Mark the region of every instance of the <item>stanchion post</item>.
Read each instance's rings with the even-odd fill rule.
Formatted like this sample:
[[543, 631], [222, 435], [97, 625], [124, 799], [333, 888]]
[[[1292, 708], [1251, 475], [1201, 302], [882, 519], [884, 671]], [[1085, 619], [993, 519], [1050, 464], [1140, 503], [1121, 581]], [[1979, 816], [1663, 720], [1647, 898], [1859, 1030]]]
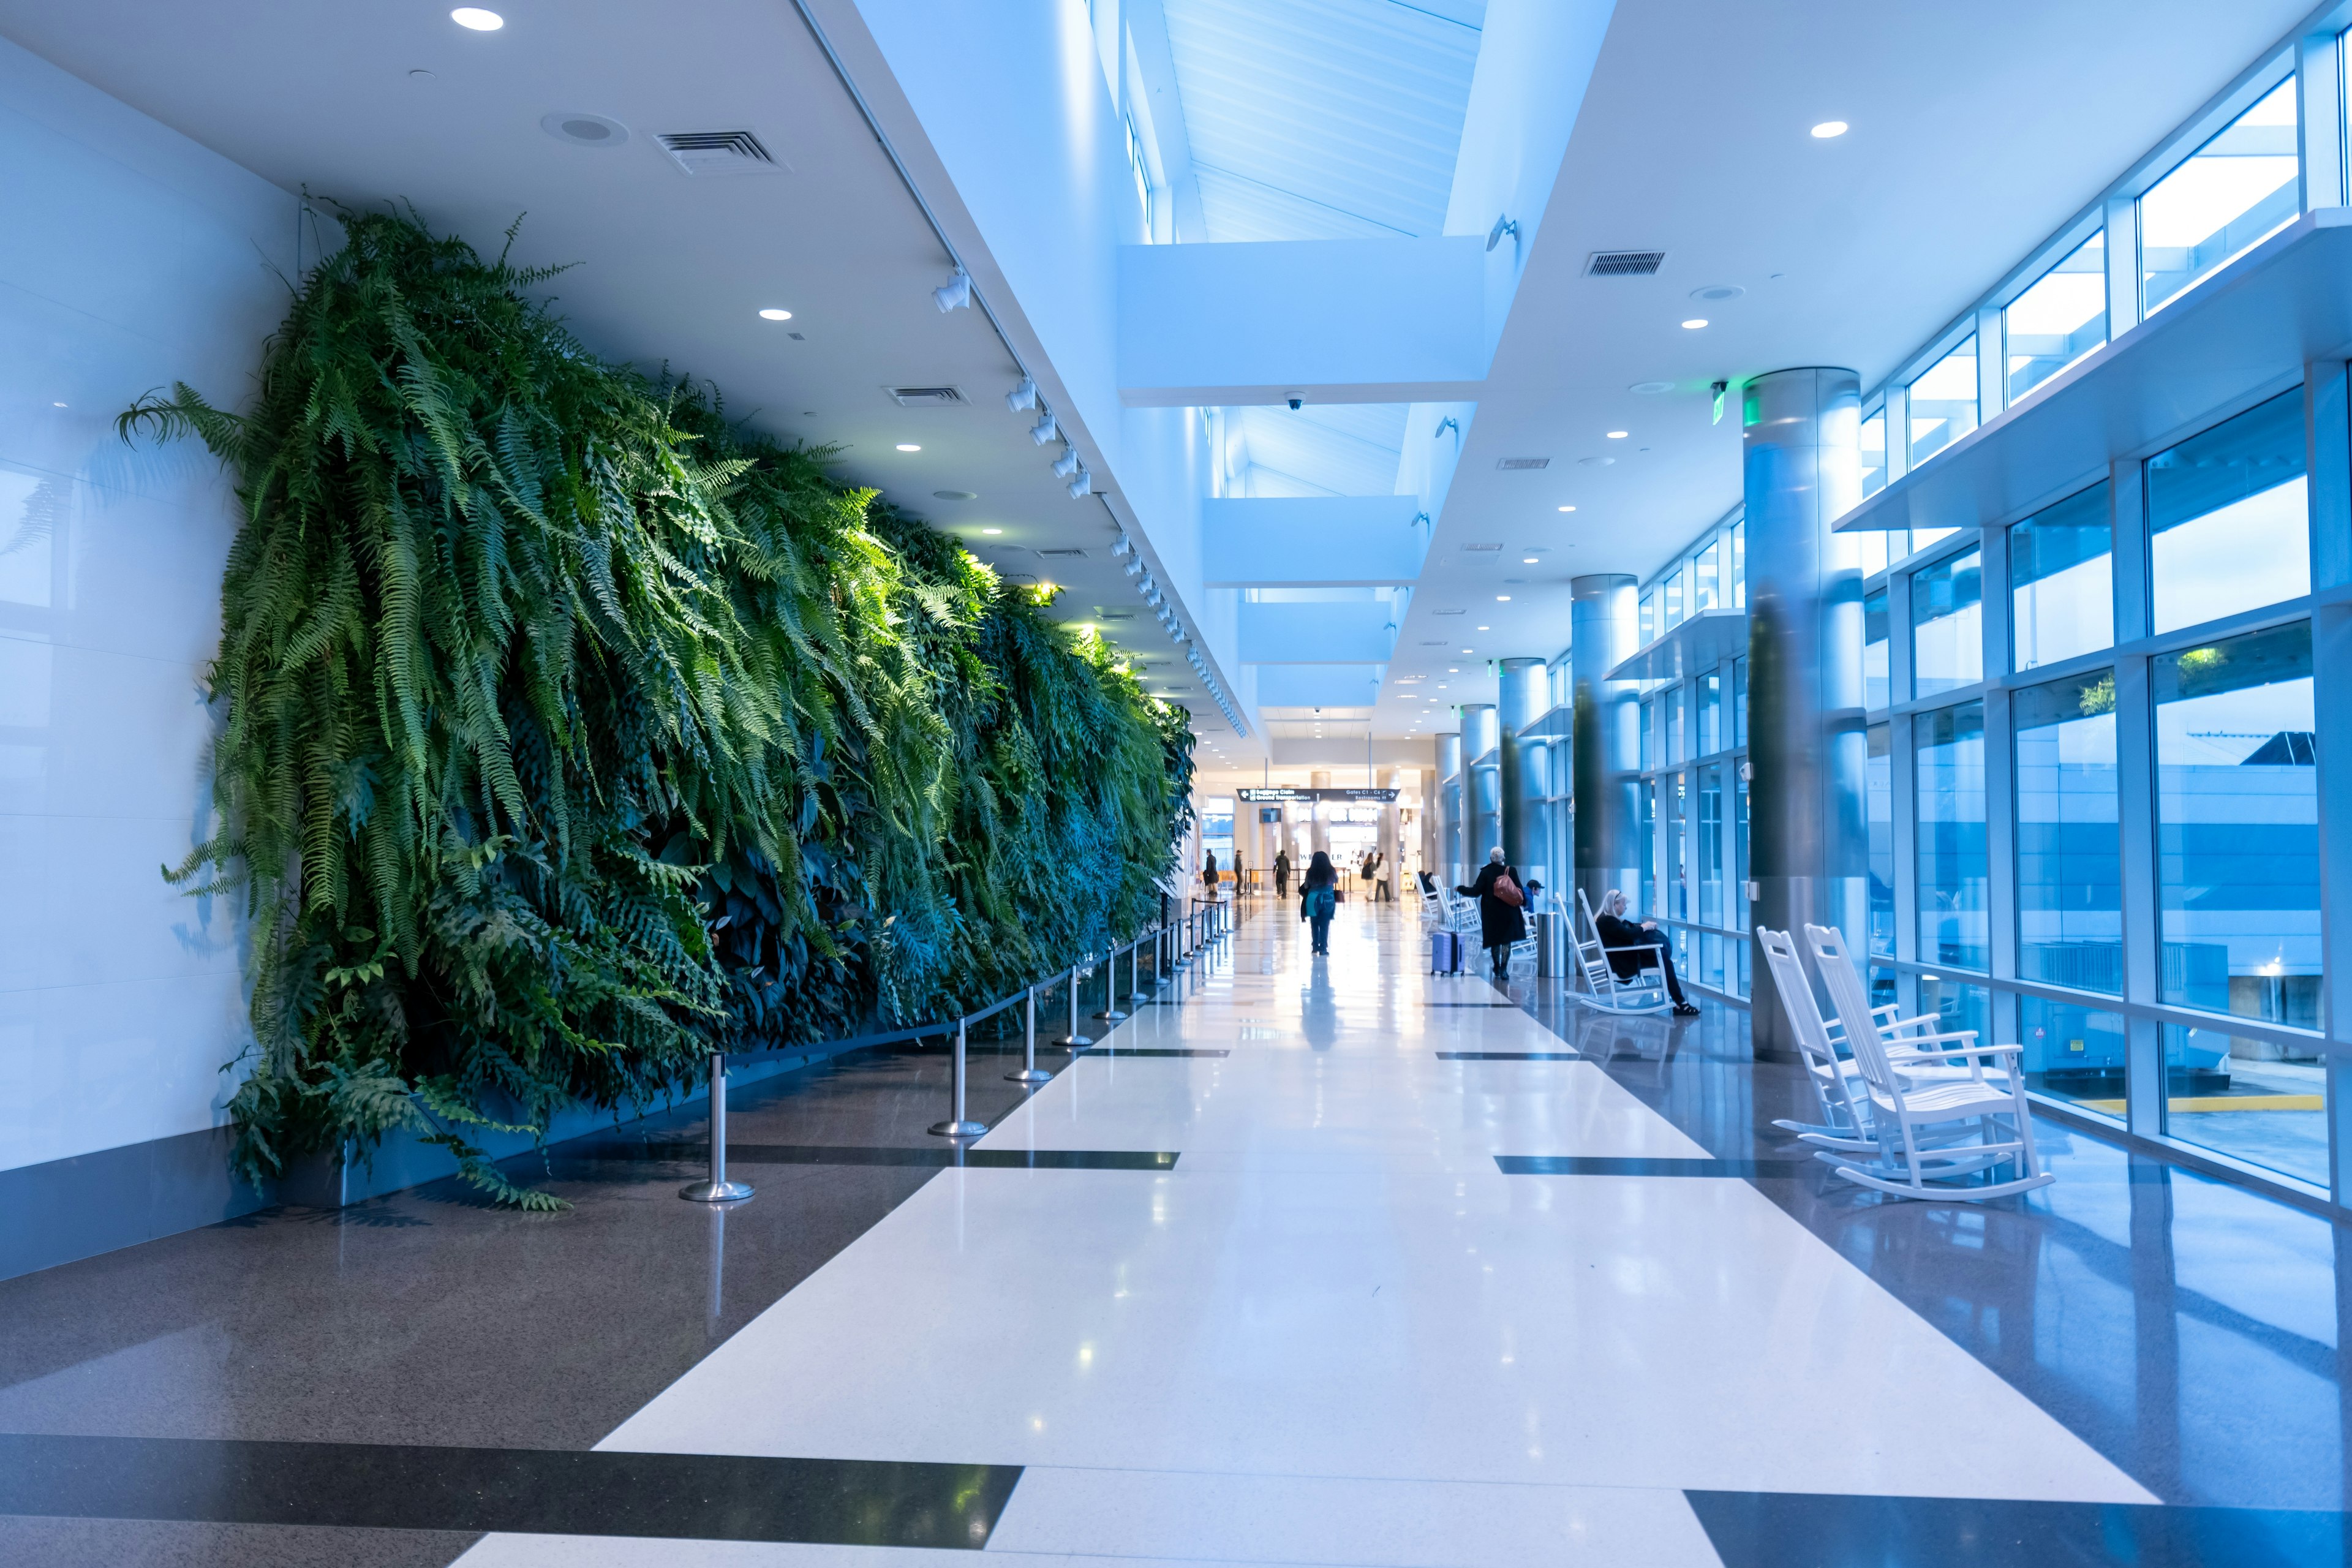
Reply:
[[1102, 1010], [1092, 1016], [1097, 1019], [1111, 1025], [1124, 1020], [1129, 1016], [1118, 1007], [1116, 994], [1116, 962], [1118, 950], [1114, 946], [1108, 951], [1105, 960], [1105, 1005]]
[[688, 1201], [719, 1204], [733, 1203], [750, 1198], [754, 1193], [751, 1185], [729, 1181], [726, 1167], [726, 1057], [723, 1051], [712, 1051], [709, 1058], [709, 1173], [707, 1181], [690, 1184], [681, 1189], [678, 1196]]
[[1093, 1045], [1093, 1041], [1080, 1033], [1079, 1005], [1080, 964], [1073, 963], [1069, 978], [1069, 1020], [1067, 1035], [1059, 1044], [1071, 1050], [1084, 1049]]
[[1037, 1068], [1035, 1058], [1036, 1034], [1036, 985], [1031, 984], [1025, 995], [1024, 1042], [1024, 1069], [1006, 1075], [1006, 1080], [1033, 1085], [1051, 1081], [1052, 1075]]
[[929, 1128], [929, 1133], [957, 1139], [977, 1137], [988, 1131], [986, 1124], [967, 1120], [966, 1111], [967, 1066], [967, 1020], [959, 1018], [952, 1061], [950, 1118]]

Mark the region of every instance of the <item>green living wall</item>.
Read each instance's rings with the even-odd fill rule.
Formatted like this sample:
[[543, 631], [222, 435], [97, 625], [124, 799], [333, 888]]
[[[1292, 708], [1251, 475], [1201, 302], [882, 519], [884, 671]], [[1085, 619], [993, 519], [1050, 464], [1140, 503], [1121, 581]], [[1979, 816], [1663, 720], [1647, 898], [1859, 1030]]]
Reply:
[[350, 214], [345, 245], [306, 278], [264, 356], [258, 399], [243, 416], [213, 409], [184, 385], [124, 414], [124, 437], [196, 436], [235, 469], [245, 516], [225, 573], [223, 646], [215, 665], [216, 835], [171, 875], [201, 890], [240, 889], [254, 922], [253, 1058], [235, 1100], [240, 1169], [258, 1181], [298, 1153], [404, 1127], [450, 1145], [473, 1180], [511, 1201], [543, 1202], [509, 1184], [471, 1142], [484, 1127], [540, 1129], [563, 1105], [643, 1106], [694, 1078], [706, 1052], [830, 1038], [953, 1015], [1148, 921], [1188, 807], [1192, 741], [1182, 711], [1153, 701], [1100, 643], [1049, 623], [1034, 593], [1006, 586], [955, 543], [828, 477], [824, 452], [781, 446], [730, 426], [712, 395], [597, 361], [528, 291], [544, 279], [390, 214]]

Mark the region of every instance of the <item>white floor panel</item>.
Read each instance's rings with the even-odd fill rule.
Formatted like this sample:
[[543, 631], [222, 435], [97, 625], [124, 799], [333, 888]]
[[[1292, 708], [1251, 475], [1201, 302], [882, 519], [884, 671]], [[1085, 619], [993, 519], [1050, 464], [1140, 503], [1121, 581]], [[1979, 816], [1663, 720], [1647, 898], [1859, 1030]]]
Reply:
[[1454, 1174], [961, 1170], [937, 1179], [607, 1438], [611, 1448], [1469, 1481], [2136, 1500], [2149, 1494], [1740, 1181], [1689, 1178], [1503, 1177], [1488, 1166]]
[[1719, 1568], [1719, 1560], [1683, 1495], [1673, 1490], [1392, 1481], [1284, 1476], [1246, 1476], [1038, 1468], [1025, 1472], [991, 1540], [989, 1552], [1073, 1552], [1196, 1561], [1382, 1565], [1386, 1568], [1514, 1568], [1538, 1563], [1595, 1568]]

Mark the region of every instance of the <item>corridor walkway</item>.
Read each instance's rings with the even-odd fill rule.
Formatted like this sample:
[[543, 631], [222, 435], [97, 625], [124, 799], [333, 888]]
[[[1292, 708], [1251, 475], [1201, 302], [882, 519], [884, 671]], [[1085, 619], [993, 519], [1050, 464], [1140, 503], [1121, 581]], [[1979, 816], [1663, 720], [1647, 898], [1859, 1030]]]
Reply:
[[[987, 1536], [987, 1552], [1023, 1561], [1681, 1564], [1718, 1561], [1685, 1490], [2153, 1502], [2150, 1494], [1483, 981], [1424, 976], [1411, 921], [1352, 910], [1318, 962], [1286, 907], [1250, 919], [1182, 998], [1148, 1006], [978, 1142], [980, 1151], [1159, 1156], [1167, 1168], [966, 1168], [942, 1173], [613, 1433], [600, 1448], [1024, 1468]], [[676, 1544], [492, 1536], [464, 1560], [469, 1565], [865, 1563], [864, 1551], [740, 1547], [690, 1559]]]

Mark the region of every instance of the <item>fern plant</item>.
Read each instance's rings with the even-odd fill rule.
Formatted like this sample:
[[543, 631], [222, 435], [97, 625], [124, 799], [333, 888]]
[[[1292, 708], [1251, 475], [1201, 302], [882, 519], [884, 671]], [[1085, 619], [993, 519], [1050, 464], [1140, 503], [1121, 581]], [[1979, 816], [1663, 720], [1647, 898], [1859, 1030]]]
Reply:
[[474, 1141], [487, 1128], [541, 1130], [566, 1104], [644, 1105], [692, 1077], [705, 1051], [835, 1037], [866, 1020], [909, 1020], [1067, 959], [1107, 928], [1139, 920], [1179, 826], [1191, 738], [1096, 646], [1055, 626], [954, 544], [829, 479], [824, 451], [782, 447], [729, 427], [715, 398], [596, 361], [530, 292], [546, 279], [392, 214], [346, 213], [346, 244], [307, 277], [265, 352], [257, 401], [243, 415], [214, 408], [184, 384], [122, 415], [123, 437], [195, 436], [235, 469], [245, 517], [223, 579], [223, 642], [209, 679], [224, 716], [215, 755], [219, 831], [169, 876], [201, 890], [241, 887], [255, 927], [254, 1055], [234, 1101], [239, 1169], [259, 1181], [298, 1152], [405, 1128], [453, 1150], [467, 1177], [508, 1202], [551, 1204], [509, 1183]]

